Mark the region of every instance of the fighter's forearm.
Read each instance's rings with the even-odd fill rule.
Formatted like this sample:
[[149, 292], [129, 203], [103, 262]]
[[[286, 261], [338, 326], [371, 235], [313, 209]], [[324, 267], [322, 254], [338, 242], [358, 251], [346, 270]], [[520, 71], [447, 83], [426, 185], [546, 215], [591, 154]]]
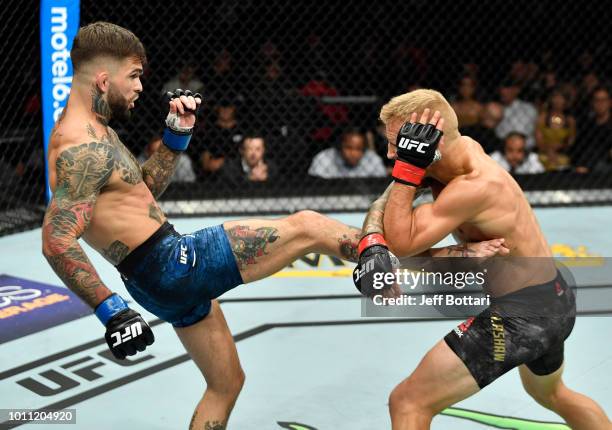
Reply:
[[142, 165], [142, 172], [144, 181], [152, 193], [155, 198], [159, 198], [166, 189], [170, 182], [173, 175], [181, 153], [170, 149], [165, 145], [161, 145], [159, 149]]
[[413, 233], [413, 204], [416, 194], [416, 188], [394, 183], [390, 191], [385, 208], [384, 227], [386, 235], [385, 236], [390, 247], [397, 255], [404, 256], [413, 254], [414, 250], [411, 249], [411, 245]]
[[83, 228], [90, 216], [94, 206], [86, 202], [61, 210], [53, 199], [46, 214], [43, 226], [43, 254], [55, 272], [70, 290], [76, 294], [89, 305], [93, 308], [112, 293], [102, 282], [96, 271], [76, 239], [82, 234]]
[[459, 244], [457, 245], [451, 245], [444, 247], [435, 248], [431, 248], [418, 254], [412, 257], [470, 257], [476, 255], [476, 251], [468, 246], [470, 244]]
[[471, 248], [469, 243], [461, 243], [463, 244], [451, 245], [446, 247], [440, 248], [431, 248], [429, 251], [431, 256], [436, 257], [472, 257], [477, 255], [477, 251], [475, 249]]
[[368, 212], [363, 224], [362, 231], [362, 237], [372, 233], [377, 233], [384, 234], [384, 211], [393, 183], [391, 183], [382, 195], [370, 205]]
[[70, 290], [76, 294], [93, 309], [102, 301], [113, 293], [101, 282], [98, 274], [79, 244], [76, 240], [64, 252], [56, 254], [45, 252], [45, 257], [55, 272]]

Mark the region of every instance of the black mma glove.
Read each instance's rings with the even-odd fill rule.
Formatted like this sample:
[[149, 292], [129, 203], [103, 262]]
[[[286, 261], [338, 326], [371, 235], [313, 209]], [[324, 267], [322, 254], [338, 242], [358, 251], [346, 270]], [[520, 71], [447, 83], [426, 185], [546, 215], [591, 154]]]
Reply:
[[[177, 151], [185, 151], [189, 144], [193, 131], [194, 126], [186, 127], [180, 125], [180, 119], [181, 117], [178, 111], [174, 112], [170, 111], [166, 119], [166, 127], [162, 138], [162, 142], [171, 149]], [[196, 110], [184, 107], [185, 113], [189, 113], [197, 116], [202, 97], [198, 92], [194, 94], [188, 90], [177, 89], [173, 92], [167, 92], [166, 95], [170, 100], [184, 96], [188, 97], [192, 96], [196, 99], [200, 99], [200, 103], [196, 102]]]
[[105, 338], [110, 350], [117, 359], [125, 359], [126, 356], [134, 355], [138, 351], [144, 351], [146, 347], [154, 342], [154, 337], [153, 333], [148, 325], [138, 313], [128, 307], [126, 302], [122, 298], [116, 294], [112, 294], [95, 308], [95, 313], [100, 320], [107, 328]]
[[[363, 237], [358, 244], [359, 260], [357, 265], [353, 272], [353, 280], [356, 287], [362, 295], [372, 298], [374, 296], [381, 293], [383, 289], [390, 288], [395, 282], [389, 283], [385, 282], [385, 275], [389, 273], [395, 275], [395, 269], [399, 268], [399, 262], [396, 256], [391, 253], [388, 248], [383, 236], [378, 233], [373, 233]], [[387, 275], [388, 279], [392, 275]]]
[[397, 157], [392, 174], [393, 178], [400, 183], [416, 187], [420, 184], [425, 174], [425, 169], [440, 158], [437, 147], [442, 137], [443, 133], [431, 124], [424, 124], [407, 122], [401, 128], [396, 139], [397, 153]]

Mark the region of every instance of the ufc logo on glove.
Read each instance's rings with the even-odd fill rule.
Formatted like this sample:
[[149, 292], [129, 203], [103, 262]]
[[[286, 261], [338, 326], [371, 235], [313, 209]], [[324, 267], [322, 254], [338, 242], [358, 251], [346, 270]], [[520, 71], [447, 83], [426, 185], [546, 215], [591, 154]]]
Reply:
[[123, 333], [119, 332], [115, 332], [110, 335], [115, 341], [112, 345], [112, 348], [120, 344], [132, 339], [142, 334], [142, 327], [139, 321], [127, 327], [123, 331]]
[[423, 150], [424, 147], [428, 147], [430, 144], [425, 142], [421, 142], [414, 140], [408, 139], [404, 137], [403, 137], [399, 140], [398, 145], [398, 147], [403, 149], [410, 150], [413, 148], [417, 147], [416, 151], [420, 153], [424, 154], [427, 152]]
[[403, 125], [399, 131], [396, 139], [397, 155], [392, 174], [395, 181], [402, 184], [417, 187], [421, 182], [426, 173], [426, 169], [434, 162], [440, 158], [440, 153], [436, 150], [443, 134], [442, 130], [438, 130], [433, 124], [424, 124], [408, 122]]

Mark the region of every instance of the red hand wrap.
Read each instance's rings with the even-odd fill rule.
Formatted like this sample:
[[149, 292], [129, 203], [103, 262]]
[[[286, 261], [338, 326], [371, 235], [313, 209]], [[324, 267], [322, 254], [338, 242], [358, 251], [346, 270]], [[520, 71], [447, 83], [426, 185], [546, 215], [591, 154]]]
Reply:
[[382, 234], [376, 233], [372, 233], [362, 238], [359, 243], [358, 248], [358, 254], [360, 255], [366, 249], [374, 245], [382, 245], [387, 246], [386, 242]]
[[400, 160], [396, 160], [392, 174], [393, 177], [407, 183], [412, 184], [416, 186], [420, 185], [422, 180], [425, 175], [425, 169], [420, 168], [413, 165]]

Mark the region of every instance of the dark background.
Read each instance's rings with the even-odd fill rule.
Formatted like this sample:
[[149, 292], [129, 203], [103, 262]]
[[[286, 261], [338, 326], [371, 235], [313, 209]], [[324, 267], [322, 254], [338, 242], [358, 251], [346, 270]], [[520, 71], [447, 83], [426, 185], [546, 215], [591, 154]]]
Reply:
[[[143, 81], [145, 91], [129, 124], [116, 124], [125, 143], [138, 155], [151, 134], [161, 128], [166, 113], [161, 91], [164, 82], [176, 75], [181, 65], [189, 61], [197, 65], [196, 75], [211, 92], [198, 126], [204, 131], [212, 120], [212, 105], [220, 92], [238, 101], [239, 117], [243, 123], [270, 133], [278, 122], [289, 125], [289, 135], [280, 140], [271, 138], [270, 156], [280, 165], [283, 180], [261, 186], [238, 187], [227, 183], [213, 186], [200, 180], [195, 186], [172, 185], [164, 198], [204, 198], [222, 195], [306, 195], [344, 193], [378, 192], [387, 181], [321, 181], [304, 176], [314, 151], [332, 145], [340, 128], [355, 125], [365, 129], [375, 129], [378, 109], [388, 98], [416, 86], [436, 88], [450, 97], [467, 64], [477, 64], [480, 98], [494, 100], [499, 82], [507, 76], [516, 61], [537, 63], [540, 73], [553, 70], [559, 80], [579, 84], [585, 73], [594, 72], [606, 83], [612, 68], [609, 28], [612, 16], [608, 2], [584, 1], [429, 1], [375, 2], [369, 1], [331, 2], [230, 0], [220, 1], [129, 1], [81, 0], [81, 5], [81, 25], [100, 20], [110, 21], [132, 30], [146, 46], [149, 62]], [[41, 122], [40, 106], [39, 14], [38, 2], [10, 0], [0, 12], [2, 49], [0, 60], [0, 87], [3, 94], [0, 137], [0, 223], [5, 233], [40, 222], [44, 205]], [[310, 131], [322, 121], [315, 99], [299, 95], [299, 90], [315, 77], [320, 77], [340, 95], [376, 95], [375, 103], [348, 105], [348, 120], [334, 126], [329, 138], [311, 142]], [[609, 177], [563, 172], [518, 179], [525, 189], [605, 188]], [[278, 48], [275, 60], [280, 64], [287, 96], [275, 101], [259, 92], [263, 64], [262, 46], [269, 42]], [[217, 88], [211, 68], [215, 57], [223, 48], [231, 51], [233, 75], [230, 88]], [[19, 168], [20, 164], [25, 167], [17, 177], [11, 171]]]

